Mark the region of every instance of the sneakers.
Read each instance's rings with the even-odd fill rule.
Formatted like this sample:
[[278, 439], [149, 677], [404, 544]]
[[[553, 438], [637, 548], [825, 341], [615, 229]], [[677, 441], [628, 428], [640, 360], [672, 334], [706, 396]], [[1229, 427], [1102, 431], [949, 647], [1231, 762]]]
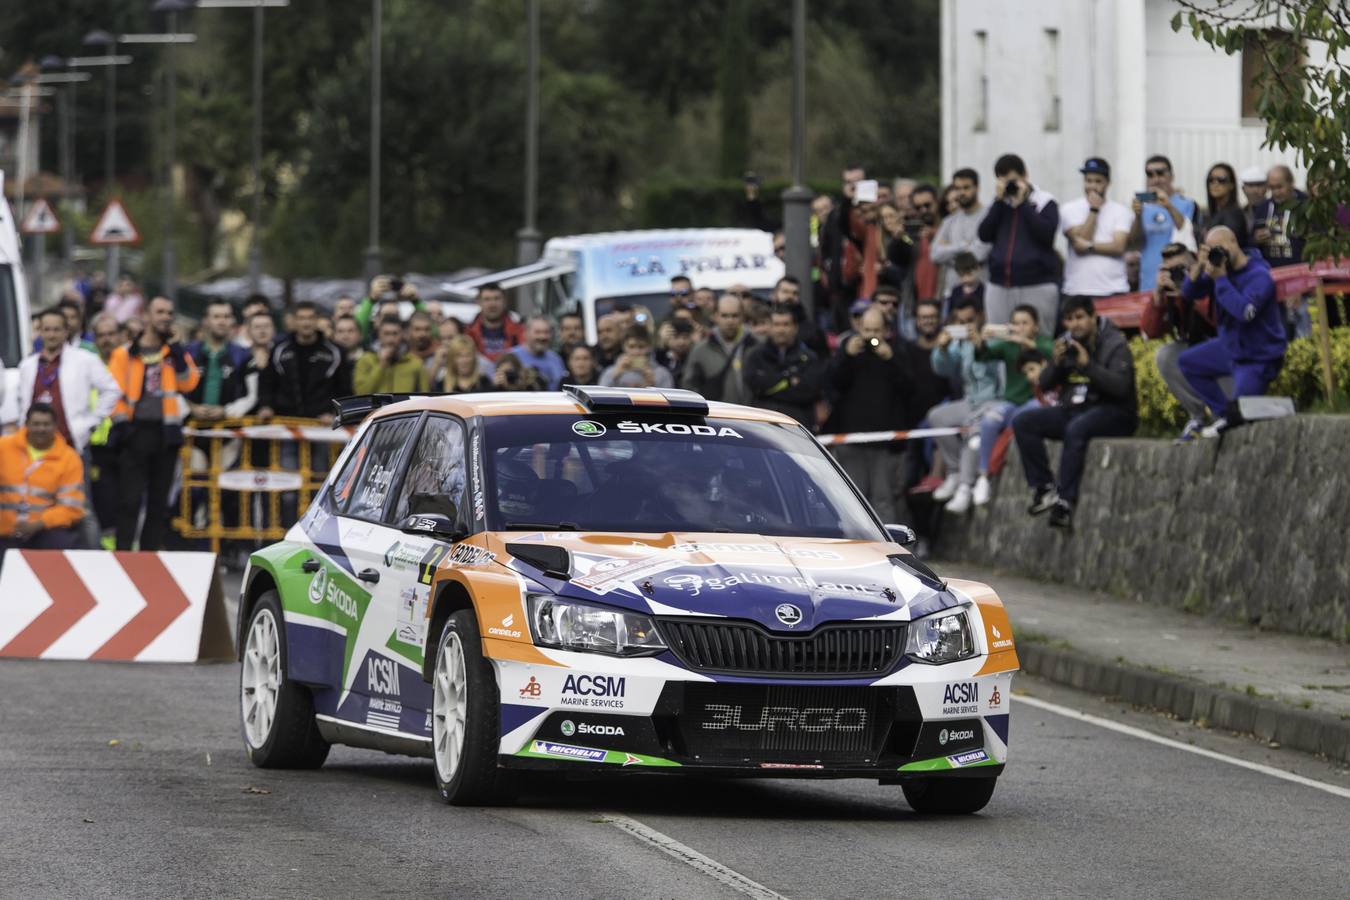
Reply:
[[1049, 524], [1052, 528], [1070, 529], [1072, 525], [1073, 506], [1067, 501], [1062, 499], [1057, 499], [1050, 511]]
[[933, 493], [932, 498], [934, 501], [943, 502], [950, 500], [955, 494], [960, 484], [960, 479], [958, 474], [952, 474], [947, 476], [940, 486]]
[[1200, 437], [1207, 439], [1212, 439], [1218, 437], [1227, 429], [1228, 425], [1227, 419], [1222, 417], [1214, 420], [1211, 424], [1200, 431]]
[[945, 506], [946, 511], [953, 514], [964, 514], [970, 509], [972, 497], [972, 490], [970, 486], [965, 484], [961, 484], [952, 499]]
[[1039, 515], [1048, 511], [1058, 502], [1057, 492], [1053, 486], [1045, 486], [1034, 490], [1032, 500], [1027, 509], [1028, 514]]
[[1180, 435], [1175, 439], [1175, 443], [1179, 444], [1193, 441], [1199, 436], [1204, 426], [1203, 420], [1196, 418], [1191, 418], [1186, 423]]
[[972, 499], [975, 506], [984, 506], [991, 500], [991, 486], [987, 476], [981, 474], [976, 481], [972, 494]]

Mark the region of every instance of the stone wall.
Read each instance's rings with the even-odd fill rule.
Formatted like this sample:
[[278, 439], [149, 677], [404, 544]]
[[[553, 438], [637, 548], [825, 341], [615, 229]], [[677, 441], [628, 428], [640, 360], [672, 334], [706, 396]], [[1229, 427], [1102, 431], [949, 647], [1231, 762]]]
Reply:
[[940, 558], [971, 561], [1134, 599], [1256, 624], [1263, 628], [1350, 640], [1350, 417], [1304, 415], [1242, 427], [1218, 439], [1178, 446], [1164, 440], [1116, 439], [1092, 442], [1072, 533], [1049, 528], [1045, 516], [1033, 518], [1024, 512], [1029, 496], [1014, 444], [990, 505], [963, 517], [944, 514], [935, 552]]

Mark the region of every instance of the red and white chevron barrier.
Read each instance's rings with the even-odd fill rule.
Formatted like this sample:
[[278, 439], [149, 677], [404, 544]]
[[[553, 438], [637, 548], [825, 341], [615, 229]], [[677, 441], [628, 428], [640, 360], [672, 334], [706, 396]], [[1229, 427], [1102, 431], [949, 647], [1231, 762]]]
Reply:
[[202, 552], [140, 552], [13, 550], [6, 552], [0, 572], [0, 657], [158, 662], [187, 662], [232, 656], [232, 639], [225, 611], [215, 554]]

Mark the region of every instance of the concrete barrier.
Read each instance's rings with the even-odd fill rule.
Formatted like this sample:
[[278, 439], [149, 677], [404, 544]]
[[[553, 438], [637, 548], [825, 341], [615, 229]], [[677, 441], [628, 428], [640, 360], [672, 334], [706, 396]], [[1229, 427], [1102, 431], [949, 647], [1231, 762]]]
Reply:
[[1250, 623], [1269, 629], [1350, 640], [1350, 416], [1305, 415], [1248, 425], [1216, 439], [1177, 446], [1170, 441], [1134, 439], [1092, 442], [1072, 533], [1048, 528], [1045, 517], [1032, 518], [1024, 511], [1030, 497], [1014, 445], [992, 502], [966, 516], [945, 515], [935, 550], [942, 558], [961, 559], [1121, 596]]

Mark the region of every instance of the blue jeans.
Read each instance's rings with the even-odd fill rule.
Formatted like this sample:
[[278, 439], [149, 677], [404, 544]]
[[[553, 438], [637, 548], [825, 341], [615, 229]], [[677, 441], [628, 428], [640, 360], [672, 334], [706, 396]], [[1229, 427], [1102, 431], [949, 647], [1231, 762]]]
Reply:
[[994, 447], [999, 436], [1005, 428], [1011, 427], [1013, 419], [1024, 410], [1039, 408], [1040, 402], [1035, 397], [1020, 405], [1016, 405], [1008, 401], [1001, 401], [984, 413], [979, 422], [980, 443], [978, 465], [979, 474], [986, 477], [989, 473], [990, 462]]
[[1050, 486], [1055, 480], [1049, 463], [1045, 438], [1063, 441], [1057, 485], [1058, 496], [1072, 504], [1076, 499], [1084, 468], [1088, 443], [1093, 437], [1128, 436], [1134, 433], [1138, 423], [1137, 415], [1125, 408], [1107, 403], [1076, 410], [1061, 406], [1045, 407], [1025, 412], [1015, 417], [1013, 429], [1029, 487], [1036, 489]]
[[1252, 361], [1239, 362], [1232, 359], [1220, 338], [1214, 338], [1191, 347], [1180, 354], [1177, 361], [1179, 369], [1197, 395], [1202, 399], [1215, 417], [1224, 416], [1230, 400], [1219, 383], [1220, 379], [1231, 376], [1233, 380], [1233, 401], [1239, 397], [1262, 395], [1278, 374], [1282, 366], [1282, 360], [1256, 362]]

